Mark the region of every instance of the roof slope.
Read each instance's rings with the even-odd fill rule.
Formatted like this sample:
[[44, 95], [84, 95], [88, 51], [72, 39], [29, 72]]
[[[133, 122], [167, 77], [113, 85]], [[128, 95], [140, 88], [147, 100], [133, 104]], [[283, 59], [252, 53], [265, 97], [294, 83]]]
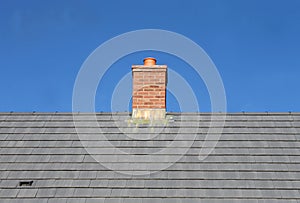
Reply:
[[[158, 132], [156, 126], [152, 127], [143, 123], [136, 127], [136, 123], [130, 123], [126, 114], [97, 114], [98, 124], [102, 130], [101, 134], [89, 114], [77, 114], [76, 120], [77, 132], [74, 126], [72, 113], [0, 113], [0, 202], [8, 201], [49, 202], [200, 202], [300, 202], [300, 114], [296, 113], [243, 113], [227, 114], [225, 125], [220, 139], [208, 133], [211, 114], [177, 114], [169, 115], [169, 119]], [[199, 153], [207, 138], [217, 146], [205, 160], [199, 160]], [[184, 154], [175, 164], [171, 163], [169, 157]], [[20, 186], [20, 181], [33, 181], [31, 186], [25, 185]], [[218, 114], [214, 114], [216, 122], [213, 128], [222, 128], [218, 124]], [[150, 153], [155, 154], [150, 160], [140, 160]], [[163, 149], [171, 144], [175, 143], [166, 154]], [[131, 160], [128, 154], [135, 156], [137, 162]], [[192, 142], [192, 146], [180, 145]], [[146, 173], [150, 170], [159, 171], [154, 173]], [[143, 140], [137, 139], [140, 135]], [[175, 138], [179, 135], [180, 139]], [[88, 147], [84, 148], [87, 143]]]

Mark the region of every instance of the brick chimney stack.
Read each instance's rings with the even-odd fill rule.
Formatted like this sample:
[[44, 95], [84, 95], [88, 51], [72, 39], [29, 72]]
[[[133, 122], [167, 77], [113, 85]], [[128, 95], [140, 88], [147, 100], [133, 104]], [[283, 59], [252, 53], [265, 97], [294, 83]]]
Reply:
[[149, 57], [144, 59], [144, 65], [133, 65], [132, 68], [133, 88], [132, 103], [132, 118], [137, 119], [148, 119], [152, 120], [157, 119], [164, 119], [166, 111], [166, 96], [167, 74], [167, 65], [156, 65], [156, 59]]

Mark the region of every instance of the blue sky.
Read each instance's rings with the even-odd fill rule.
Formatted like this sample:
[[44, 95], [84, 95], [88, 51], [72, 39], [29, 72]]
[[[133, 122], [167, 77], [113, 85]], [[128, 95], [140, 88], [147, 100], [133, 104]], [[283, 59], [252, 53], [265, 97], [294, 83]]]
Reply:
[[[300, 0], [233, 0], [155, 1], [115, 1], [32, 1], [0, 0], [0, 7], [0, 112], [8, 111], [67, 112], [72, 111], [72, 92], [76, 76], [86, 58], [100, 45], [111, 38], [126, 32], [142, 29], [162, 29], [172, 31], [186, 36], [202, 47], [214, 62], [222, 78], [226, 92], [228, 112], [262, 112], [266, 111], [275, 112], [300, 111], [300, 96], [299, 92], [300, 82], [300, 11]], [[166, 53], [146, 51], [128, 55], [115, 63], [109, 70], [99, 85], [96, 97], [96, 111], [110, 111], [110, 99], [114, 87], [123, 75], [129, 72], [132, 64], [141, 64], [143, 58], [150, 55], [156, 57], [159, 64], [167, 64], [188, 80], [196, 95], [200, 105], [200, 110], [206, 112], [211, 110], [208, 92], [200, 77], [195, 79], [192, 68], [183, 61]], [[168, 111], [179, 111], [178, 103], [172, 95], [168, 94]]]

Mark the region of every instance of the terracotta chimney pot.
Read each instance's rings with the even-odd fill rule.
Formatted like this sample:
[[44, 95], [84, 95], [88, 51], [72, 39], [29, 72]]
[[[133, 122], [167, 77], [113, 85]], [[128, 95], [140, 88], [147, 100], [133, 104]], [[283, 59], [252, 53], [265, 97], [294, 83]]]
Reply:
[[152, 66], [156, 65], [156, 59], [152, 57], [148, 57], [143, 60], [144, 64], [144, 66]]

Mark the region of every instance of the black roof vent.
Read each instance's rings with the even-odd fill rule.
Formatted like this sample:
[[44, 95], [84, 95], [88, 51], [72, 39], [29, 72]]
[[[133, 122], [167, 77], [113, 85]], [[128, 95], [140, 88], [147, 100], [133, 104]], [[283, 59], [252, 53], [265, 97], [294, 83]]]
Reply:
[[20, 187], [25, 186], [32, 186], [33, 182], [32, 180], [28, 181], [21, 181], [19, 182], [19, 186], [22, 186]]

